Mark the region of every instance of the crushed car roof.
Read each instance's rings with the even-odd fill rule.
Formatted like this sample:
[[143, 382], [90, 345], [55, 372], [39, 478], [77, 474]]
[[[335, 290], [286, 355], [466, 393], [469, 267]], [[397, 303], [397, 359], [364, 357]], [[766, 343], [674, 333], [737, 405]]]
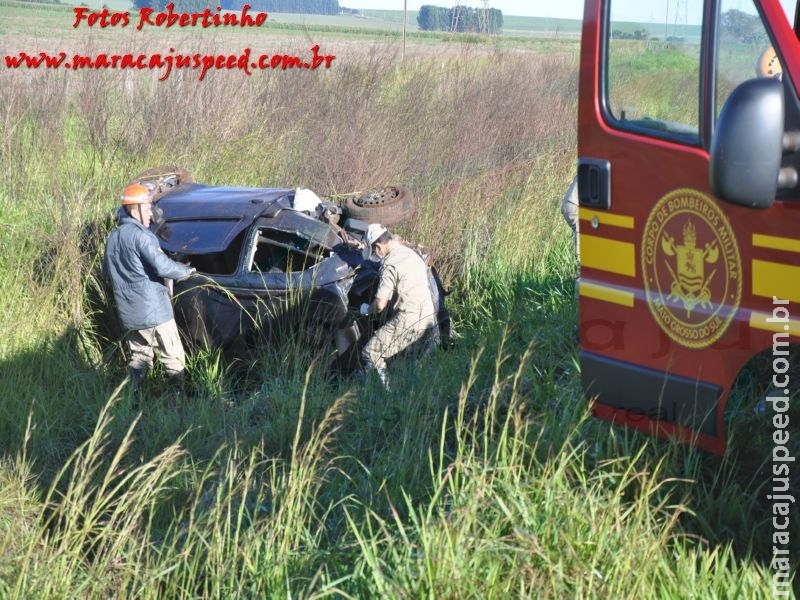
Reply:
[[187, 254], [199, 254], [222, 251], [229, 246], [233, 239], [257, 219], [262, 218], [266, 220], [264, 226], [276, 230], [293, 232], [316, 243], [331, 248], [340, 241], [328, 225], [306, 214], [291, 209], [295, 190], [286, 188], [252, 188], [222, 187], [186, 183], [157, 201], [166, 219], [155, 230], [165, 250]]
[[198, 219], [234, 219], [247, 218], [251, 220], [263, 212], [267, 206], [274, 203], [282, 198], [286, 198], [286, 208], [290, 205], [295, 190], [284, 188], [256, 188], [222, 187], [191, 183], [182, 185], [158, 200], [158, 205], [169, 214], [171, 220]]

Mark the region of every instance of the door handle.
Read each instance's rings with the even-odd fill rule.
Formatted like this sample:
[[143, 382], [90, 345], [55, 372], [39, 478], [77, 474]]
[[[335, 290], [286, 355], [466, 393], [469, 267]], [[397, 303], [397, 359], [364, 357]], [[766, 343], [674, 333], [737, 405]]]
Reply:
[[578, 189], [579, 205], [594, 209], [610, 210], [611, 206], [610, 186], [611, 176], [610, 161], [603, 159], [597, 159], [581, 157], [578, 161]]

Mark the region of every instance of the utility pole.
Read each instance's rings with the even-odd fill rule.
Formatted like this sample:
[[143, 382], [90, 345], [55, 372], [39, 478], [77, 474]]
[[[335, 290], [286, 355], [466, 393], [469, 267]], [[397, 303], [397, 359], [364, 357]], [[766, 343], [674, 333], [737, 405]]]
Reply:
[[479, 20], [480, 33], [489, 34], [490, 21], [489, 16], [489, 8], [490, 0], [482, 0], [483, 9], [482, 8]]
[[461, 16], [461, 5], [459, 0], [456, 0], [452, 9], [451, 32], [457, 32], [459, 29], [459, 21]]
[[407, 18], [407, 0], [404, 0], [403, 15], [402, 45], [402, 49], [401, 62], [404, 62], [405, 58], [406, 40]]

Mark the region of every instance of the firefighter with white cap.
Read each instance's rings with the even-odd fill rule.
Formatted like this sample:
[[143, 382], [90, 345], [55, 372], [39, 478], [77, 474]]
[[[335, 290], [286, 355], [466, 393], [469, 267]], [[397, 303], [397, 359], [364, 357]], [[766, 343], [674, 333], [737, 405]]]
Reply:
[[102, 267], [103, 275], [111, 282], [119, 319], [126, 334], [127, 345], [130, 351], [129, 373], [134, 393], [138, 393], [139, 385], [153, 365], [154, 353], [158, 353], [170, 382], [179, 392], [183, 390], [185, 355], [174, 317], [169, 291], [164, 279], [182, 280], [194, 273], [194, 268], [172, 260], [163, 253], [156, 237], [148, 228], [152, 219], [153, 191], [143, 184], [135, 183], [125, 187], [120, 200], [126, 214], [120, 219], [119, 226], [110, 233], [105, 250]]
[[388, 389], [387, 360], [427, 336], [433, 339], [436, 324], [435, 309], [429, 285], [427, 264], [419, 254], [404, 244], [382, 225], [372, 224], [367, 228], [364, 250], [365, 259], [381, 259], [379, 284], [373, 302], [360, 306], [360, 313], [364, 316], [380, 313], [392, 304], [392, 316], [368, 341], [361, 353], [366, 368], [375, 370], [384, 386]]
[[579, 261], [579, 213], [578, 180], [575, 176], [569, 186], [562, 200], [561, 208], [562, 216], [573, 232], [573, 242], [575, 247], [576, 255]]

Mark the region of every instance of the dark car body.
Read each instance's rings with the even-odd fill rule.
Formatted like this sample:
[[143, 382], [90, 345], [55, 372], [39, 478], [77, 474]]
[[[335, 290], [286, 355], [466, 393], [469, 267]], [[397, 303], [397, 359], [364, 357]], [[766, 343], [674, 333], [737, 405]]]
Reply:
[[[300, 324], [310, 325], [334, 336], [340, 356], [353, 348], [368, 329], [363, 322], [358, 326], [353, 317], [361, 303], [370, 301], [378, 280], [380, 265], [363, 257], [361, 247], [367, 223], [347, 218], [341, 227], [342, 209], [336, 203], [321, 201], [312, 212], [294, 209], [295, 190], [286, 188], [257, 188], [223, 187], [188, 183], [179, 185], [158, 199], [157, 219], [151, 226], [166, 254], [196, 267], [197, 275], [174, 285], [174, 304], [178, 325], [190, 343], [201, 346], [230, 349], [289, 333]], [[450, 319], [444, 304], [444, 292], [436, 271], [431, 268], [429, 280], [443, 340], [450, 340]]]

